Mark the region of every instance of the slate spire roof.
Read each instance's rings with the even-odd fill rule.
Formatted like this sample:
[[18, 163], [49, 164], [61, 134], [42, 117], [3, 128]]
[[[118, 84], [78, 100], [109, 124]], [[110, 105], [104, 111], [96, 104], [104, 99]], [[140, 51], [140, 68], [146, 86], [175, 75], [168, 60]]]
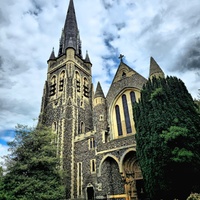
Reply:
[[94, 98], [101, 97], [105, 98], [102, 88], [100, 84], [100, 82], [98, 82], [96, 90], [94, 97]]
[[149, 77], [150, 77], [155, 74], [157, 73], [164, 74], [164, 73], [160, 67], [154, 59], [152, 56], [150, 59], [150, 70]]
[[85, 62], [90, 63], [91, 63], [88, 52], [87, 50], [86, 53]]
[[49, 60], [55, 60], [56, 59], [54, 51], [54, 49], [53, 47], [51, 54], [49, 58]]
[[59, 56], [65, 53], [66, 49], [70, 47], [74, 48], [75, 51], [78, 56], [82, 57], [81, 46], [81, 42], [79, 34], [78, 26], [77, 24], [75, 11], [74, 4], [73, 0], [70, 0], [67, 13], [65, 22], [63, 30], [61, 35], [59, 51], [58, 56]]

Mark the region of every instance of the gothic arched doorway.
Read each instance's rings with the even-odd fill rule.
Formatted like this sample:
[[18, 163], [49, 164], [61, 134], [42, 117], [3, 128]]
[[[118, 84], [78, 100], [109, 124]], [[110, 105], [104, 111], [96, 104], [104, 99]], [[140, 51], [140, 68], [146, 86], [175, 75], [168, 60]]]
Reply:
[[136, 152], [134, 151], [130, 151], [124, 156], [122, 164], [123, 174], [122, 176], [125, 183], [125, 192], [130, 198], [131, 199], [135, 200], [140, 199], [142, 199], [143, 194], [144, 190], [143, 183], [143, 179], [141, 171], [136, 158]]
[[87, 187], [87, 200], [94, 200], [94, 188], [92, 187]]

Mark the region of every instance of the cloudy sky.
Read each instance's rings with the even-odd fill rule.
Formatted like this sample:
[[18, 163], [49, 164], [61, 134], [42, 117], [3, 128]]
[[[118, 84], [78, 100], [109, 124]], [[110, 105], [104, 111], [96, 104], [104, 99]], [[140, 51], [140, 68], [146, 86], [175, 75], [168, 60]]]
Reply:
[[[176, 76], [182, 79], [186, 85], [193, 98], [197, 98], [198, 90], [200, 86], [200, 0], [167, 0], [169, 1], [160, 0], [74, 0], [75, 7], [78, 25], [82, 42], [82, 49], [84, 54], [88, 50], [91, 61], [93, 64], [93, 81], [95, 88], [98, 80], [101, 82], [105, 95], [108, 89], [119, 63], [118, 57], [120, 53], [124, 55], [124, 62], [142, 75], [147, 79], [149, 72], [149, 63], [151, 55], [154, 58], [166, 74]], [[44, 83], [46, 78], [47, 66], [47, 61], [54, 46], [56, 52], [58, 52], [59, 40], [64, 23], [69, 2], [69, 0], [1, 0], [0, 3], [0, 156], [5, 154], [7, 150], [6, 142], [11, 140], [13, 136], [13, 129], [18, 123], [33, 126], [37, 123], [37, 119], [39, 114]]]

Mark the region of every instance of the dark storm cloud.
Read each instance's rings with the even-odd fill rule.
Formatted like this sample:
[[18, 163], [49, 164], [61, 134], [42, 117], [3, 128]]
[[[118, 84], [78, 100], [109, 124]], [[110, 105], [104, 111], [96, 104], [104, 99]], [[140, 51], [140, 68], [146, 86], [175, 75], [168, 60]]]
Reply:
[[177, 63], [177, 67], [176, 69], [181, 71], [192, 70], [200, 70], [200, 37], [198, 37], [194, 39], [195, 40], [191, 42], [183, 49], [185, 49], [183, 53], [180, 57], [178, 62]]
[[[34, 113], [34, 109], [33, 109], [34, 107], [24, 100], [22, 99], [23, 100], [18, 100], [14, 98], [12, 99], [6, 98], [2, 98], [1, 96], [0, 101], [0, 107], [1, 113], [8, 112], [10, 112], [14, 114], [12, 115], [18, 114], [28, 116], [32, 115]], [[15, 96], [14, 92], [13, 95], [14, 96]], [[18, 93], [18, 91], [15, 92]]]

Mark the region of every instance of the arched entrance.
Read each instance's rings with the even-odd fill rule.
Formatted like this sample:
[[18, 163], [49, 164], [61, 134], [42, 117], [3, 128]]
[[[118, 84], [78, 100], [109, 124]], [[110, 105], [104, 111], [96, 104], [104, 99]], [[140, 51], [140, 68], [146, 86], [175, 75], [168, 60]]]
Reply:
[[107, 196], [116, 196], [122, 194], [124, 194], [124, 183], [121, 177], [121, 175], [119, 169], [119, 165], [117, 161], [112, 157], [108, 156], [103, 162], [101, 166], [101, 175], [99, 178], [99, 180], [102, 184], [102, 191], [104, 191], [104, 195]]
[[87, 187], [87, 200], [94, 200], [94, 189], [91, 185], [91, 187]]
[[122, 166], [122, 171], [123, 169], [122, 176], [123, 181], [124, 179], [125, 185], [125, 192], [129, 198], [128, 199], [134, 200], [143, 199], [144, 194], [143, 179], [141, 171], [136, 158], [136, 152], [134, 151], [130, 151], [123, 157]]

